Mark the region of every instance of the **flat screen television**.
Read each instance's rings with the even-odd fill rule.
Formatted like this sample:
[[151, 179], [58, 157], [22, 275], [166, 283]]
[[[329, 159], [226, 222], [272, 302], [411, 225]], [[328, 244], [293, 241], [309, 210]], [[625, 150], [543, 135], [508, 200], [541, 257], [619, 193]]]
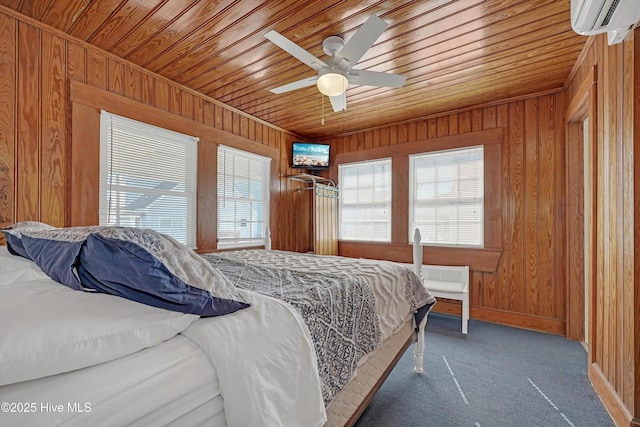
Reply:
[[330, 152], [330, 145], [328, 144], [300, 142], [293, 142], [292, 147], [292, 168], [296, 168], [312, 170], [321, 170], [329, 168]]

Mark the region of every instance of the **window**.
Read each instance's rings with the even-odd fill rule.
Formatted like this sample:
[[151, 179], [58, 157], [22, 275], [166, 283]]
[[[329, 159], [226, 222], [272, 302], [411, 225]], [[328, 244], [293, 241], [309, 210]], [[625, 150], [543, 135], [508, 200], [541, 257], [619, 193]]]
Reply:
[[391, 242], [391, 159], [384, 159], [375, 161], [352, 163], [339, 165], [340, 205], [339, 211], [340, 219], [340, 240], [378, 241]]
[[171, 236], [182, 243], [192, 248], [196, 247], [196, 208], [197, 138], [147, 124], [102, 111], [100, 121], [101, 132], [100, 155], [100, 194], [99, 217], [100, 225], [134, 226], [153, 229]]
[[265, 230], [269, 223], [270, 158], [219, 145], [218, 153], [218, 248], [226, 248], [257, 245], [265, 244]]
[[413, 228], [419, 227], [424, 244], [472, 246], [484, 246], [484, 190], [483, 145], [461, 149], [447, 150], [410, 156], [410, 169], [409, 224], [415, 224], [410, 229], [409, 242], [413, 242]]

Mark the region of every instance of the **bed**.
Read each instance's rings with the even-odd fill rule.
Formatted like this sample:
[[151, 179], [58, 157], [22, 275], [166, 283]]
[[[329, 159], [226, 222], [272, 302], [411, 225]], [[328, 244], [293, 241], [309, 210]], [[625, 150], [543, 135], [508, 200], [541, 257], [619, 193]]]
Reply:
[[[421, 372], [424, 324], [434, 301], [412, 270], [396, 263], [265, 250], [247, 250], [198, 255], [181, 246], [171, 246], [171, 255], [177, 263], [190, 258], [189, 266], [197, 265], [225, 286], [198, 291], [210, 298], [202, 313], [155, 306], [154, 300], [140, 304], [150, 291], [137, 283], [148, 279], [126, 269], [132, 243], [128, 236], [119, 242], [118, 251], [126, 245], [124, 253], [91, 252], [96, 235], [105, 237], [104, 228], [48, 229], [17, 232], [27, 256], [16, 254], [16, 244], [0, 247], [0, 396], [2, 425], [100, 425], [321, 426], [353, 424], [401, 354], [416, 337], [416, 370]], [[105, 279], [95, 286], [91, 282], [104, 270], [128, 271], [116, 281], [132, 280], [138, 293], [125, 292]], [[57, 256], [47, 258], [42, 255], [48, 244]], [[398, 300], [388, 288], [403, 287]], [[211, 297], [216, 310], [223, 309], [223, 313], [210, 314]], [[165, 282], [154, 276], [150, 284]]]

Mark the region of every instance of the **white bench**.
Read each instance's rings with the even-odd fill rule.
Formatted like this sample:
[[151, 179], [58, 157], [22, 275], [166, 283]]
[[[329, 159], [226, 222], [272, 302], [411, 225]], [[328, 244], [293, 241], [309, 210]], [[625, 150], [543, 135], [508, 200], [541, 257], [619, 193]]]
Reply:
[[433, 296], [438, 297], [458, 300], [462, 301], [462, 333], [466, 335], [468, 330], [469, 308], [469, 295], [468, 291], [469, 285], [469, 266], [464, 266], [422, 265], [422, 278], [425, 286]]
[[415, 271], [422, 279], [425, 286], [433, 296], [438, 297], [458, 300], [462, 301], [462, 333], [466, 335], [468, 330], [469, 308], [469, 266], [463, 266], [422, 265], [422, 247], [420, 246], [421, 238], [419, 230], [416, 228], [414, 235], [413, 256], [413, 266]]

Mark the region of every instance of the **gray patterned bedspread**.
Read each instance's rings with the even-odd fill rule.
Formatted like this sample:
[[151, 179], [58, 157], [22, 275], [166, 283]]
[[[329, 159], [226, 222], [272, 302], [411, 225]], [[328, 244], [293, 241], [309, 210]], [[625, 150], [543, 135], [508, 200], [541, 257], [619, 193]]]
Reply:
[[239, 287], [280, 299], [289, 303], [300, 312], [310, 331], [316, 350], [325, 403], [330, 402], [338, 391], [346, 385], [354, 374], [359, 360], [368, 353], [378, 348], [382, 342], [402, 325], [410, 313], [416, 313], [418, 309], [436, 302], [411, 269], [391, 262], [316, 255], [282, 251], [244, 250], [206, 254], [202, 256]]

